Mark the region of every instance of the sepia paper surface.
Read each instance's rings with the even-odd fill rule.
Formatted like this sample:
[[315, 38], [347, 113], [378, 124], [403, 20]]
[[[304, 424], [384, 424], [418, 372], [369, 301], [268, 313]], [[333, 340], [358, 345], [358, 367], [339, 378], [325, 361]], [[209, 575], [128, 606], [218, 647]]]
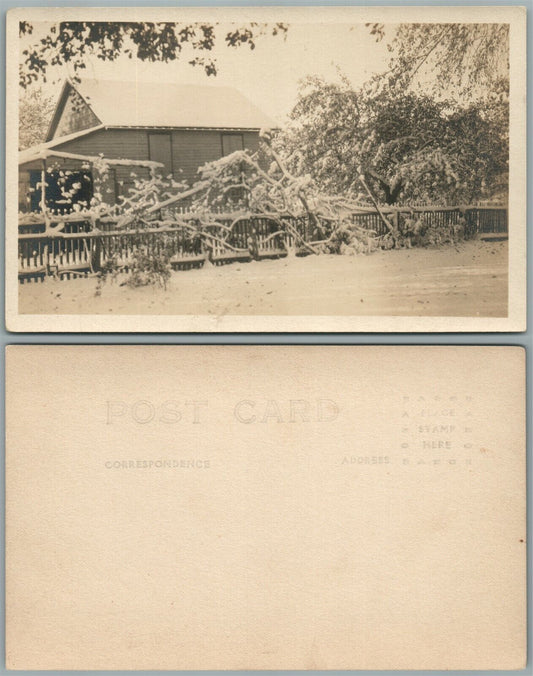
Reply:
[[514, 347], [156, 347], [16, 346], [7, 348], [7, 669], [118, 669], [309, 669], [520, 669], [526, 661], [525, 428], [524, 350]]
[[[124, 21], [124, 8], [30, 8], [11, 10], [7, 16], [6, 253], [6, 321], [9, 331], [188, 332], [376, 332], [525, 331], [526, 322], [526, 107], [526, 8], [512, 7], [348, 7], [128, 8], [132, 21], [214, 21], [231, 24], [284, 22], [296, 28], [323, 29], [329, 36], [317, 45], [304, 43], [290, 58], [279, 62], [277, 42], [270, 49], [260, 46], [252, 54], [279, 74], [279, 82], [259, 83], [250, 64], [246, 72], [235, 66], [227, 72], [239, 78], [239, 88], [245, 92], [269, 89], [273, 100], [285, 96], [291, 101], [296, 97], [296, 84], [285, 91], [285, 74], [309, 62], [309, 76], [316, 75], [315, 59], [327, 49], [330, 63], [336, 64], [337, 31], [344, 27], [380, 23], [391, 26], [403, 23], [502, 23], [510, 26], [509, 189], [508, 210], [509, 240], [497, 248], [505, 252], [500, 258], [487, 245], [481, 257], [487, 265], [480, 268], [478, 252], [463, 256], [451, 246], [448, 260], [435, 251], [391, 252], [368, 257], [361, 255], [333, 263], [298, 260], [290, 271], [279, 261], [270, 261], [238, 271], [234, 265], [204, 271], [192, 270], [174, 274], [167, 292], [135, 289], [130, 293], [108, 284], [99, 297], [94, 279], [22, 285], [18, 283], [17, 198], [19, 187], [17, 176], [19, 105], [18, 71], [20, 52], [19, 22], [88, 21]], [[134, 59], [127, 70], [118, 69], [114, 79], [136, 79], [139, 65]], [[369, 59], [365, 67], [371, 77], [374, 65], [371, 51], [351, 60]], [[150, 81], [166, 85], [162, 71], [153, 71]], [[396, 270], [390, 268], [391, 256], [404, 262]], [[331, 275], [337, 278], [336, 285], [328, 286]], [[143, 63], [140, 77], [148, 78]], [[176, 75], [171, 78], [174, 84], [182, 80]], [[90, 64], [86, 74], [90, 76], [94, 64]]]

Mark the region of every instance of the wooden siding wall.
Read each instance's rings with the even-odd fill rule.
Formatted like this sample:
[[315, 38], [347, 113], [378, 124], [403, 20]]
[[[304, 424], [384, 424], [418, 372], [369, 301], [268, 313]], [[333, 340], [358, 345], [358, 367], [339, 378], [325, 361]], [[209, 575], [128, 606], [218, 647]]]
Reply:
[[18, 206], [19, 212], [30, 212], [30, 171], [23, 171], [19, 170], [18, 181]]
[[[101, 130], [56, 146], [57, 150], [92, 156], [102, 154], [108, 158], [119, 159], [150, 160], [148, 135], [155, 130], [110, 129]], [[215, 130], [171, 130], [172, 156], [173, 174], [176, 180], [184, 180], [190, 183], [195, 181], [198, 167], [209, 161], [213, 161], [222, 157], [222, 133], [232, 133]], [[242, 132], [244, 147], [254, 153], [259, 148], [258, 132]], [[131, 183], [131, 172], [140, 173], [139, 168], [116, 167], [117, 182]]]

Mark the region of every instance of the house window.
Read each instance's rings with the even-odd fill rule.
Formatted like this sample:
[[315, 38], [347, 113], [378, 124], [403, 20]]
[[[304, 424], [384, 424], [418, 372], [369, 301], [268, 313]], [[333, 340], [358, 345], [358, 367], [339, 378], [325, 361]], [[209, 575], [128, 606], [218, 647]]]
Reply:
[[222, 134], [222, 152], [223, 156], [228, 155], [236, 151], [241, 151], [244, 149], [243, 134]]
[[161, 174], [165, 177], [173, 173], [172, 166], [172, 152], [171, 135], [166, 133], [156, 133], [148, 135], [149, 147], [149, 159], [152, 161], [158, 162], [164, 165], [160, 170]]

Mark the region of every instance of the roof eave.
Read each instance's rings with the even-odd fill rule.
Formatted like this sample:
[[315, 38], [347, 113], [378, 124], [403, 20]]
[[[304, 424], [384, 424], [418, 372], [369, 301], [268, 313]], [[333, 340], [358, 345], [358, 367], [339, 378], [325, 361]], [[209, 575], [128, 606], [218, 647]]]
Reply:
[[249, 127], [239, 126], [235, 127], [213, 126], [196, 126], [148, 125], [113, 125], [107, 124], [103, 126], [106, 129], [132, 129], [137, 130], [146, 129], [169, 130], [176, 130], [199, 131], [205, 130], [214, 131], [247, 132], [259, 132], [265, 128], [276, 130], [282, 129], [279, 125], [271, 126], [259, 126]]
[[19, 165], [26, 162], [27, 157], [38, 159], [40, 158], [40, 153], [50, 148], [53, 148], [64, 143], [75, 140], [80, 137], [105, 129], [104, 125], [98, 125], [98, 126], [79, 131], [65, 136], [55, 138], [51, 140], [25, 149], [19, 152]]
[[49, 142], [53, 139], [53, 135], [57, 126], [60, 116], [60, 112], [63, 108], [66, 97], [67, 88], [71, 87], [70, 79], [66, 79], [62, 86], [62, 88], [56, 104], [54, 112], [49, 124], [45, 138], [45, 142]]

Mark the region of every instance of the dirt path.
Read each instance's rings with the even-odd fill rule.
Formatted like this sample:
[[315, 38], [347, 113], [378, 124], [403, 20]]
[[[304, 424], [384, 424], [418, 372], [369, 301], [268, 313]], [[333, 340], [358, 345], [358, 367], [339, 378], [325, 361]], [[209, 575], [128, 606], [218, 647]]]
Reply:
[[19, 312], [26, 314], [63, 314], [250, 315], [468, 316], [503, 317], [507, 315], [507, 242], [479, 242], [465, 242], [456, 248], [381, 251], [368, 256], [314, 256], [239, 264], [174, 273], [166, 290], [151, 288], [132, 289], [118, 284], [105, 284], [101, 296], [95, 296], [96, 279], [80, 279], [60, 282], [48, 280], [43, 283], [24, 284], [19, 287]]

